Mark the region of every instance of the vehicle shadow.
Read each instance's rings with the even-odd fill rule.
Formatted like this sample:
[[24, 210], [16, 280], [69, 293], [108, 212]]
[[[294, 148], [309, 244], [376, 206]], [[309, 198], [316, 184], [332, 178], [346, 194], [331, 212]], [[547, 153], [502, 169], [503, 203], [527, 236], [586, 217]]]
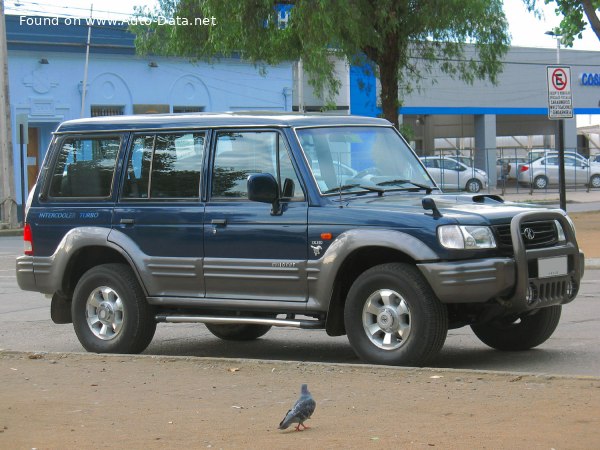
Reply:
[[[168, 356], [184, 356], [218, 358], [233, 358], [309, 362], [364, 364], [361, 360], [355, 355], [345, 336], [329, 338], [323, 331], [303, 331], [279, 329], [272, 330], [266, 335], [254, 341], [238, 342], [221, 340], [209, 334], [203, 326], [193, 325], [185, 331], [177, 329], [177, 335], [171, 335], [173, 329], [163, 333], [158, 332], [153, 341], [144, 354]], [[518, 352], [503, 352], [492, 349], [474, 340], [454, 339], [450, 336], [440, 353], [428, 366], [434, 368], [504, 371], [556, 373], [556, 362], [566, 358], [564, 352], [550, 348], [540, 348]], [[566, 367], [570, 364], [566, 360], [561, 366]]]

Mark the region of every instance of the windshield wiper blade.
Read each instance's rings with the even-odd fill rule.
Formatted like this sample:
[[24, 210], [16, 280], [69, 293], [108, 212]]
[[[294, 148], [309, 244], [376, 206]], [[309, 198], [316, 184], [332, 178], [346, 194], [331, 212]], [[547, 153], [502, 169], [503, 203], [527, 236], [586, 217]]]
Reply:
[[357, 184], [348, 184], [326, 190], [321, 194], [328, 194], [345, 191], [349, 190], [353, 188], [358, 188], [369, 191], [380, 193], [384, 192], [384, 189], [373, 186], [367, 186], [356, 183]]
[[419, 183], [404, 179], [395, 179], [393, 180], [385, 181], [377, 183], [377, 186], [384, 186], [404, 184], [410, 184], [414, 186], [420, 190], [426, 190], [428, 194], [432, 192], [433, 188], [433, 187]]

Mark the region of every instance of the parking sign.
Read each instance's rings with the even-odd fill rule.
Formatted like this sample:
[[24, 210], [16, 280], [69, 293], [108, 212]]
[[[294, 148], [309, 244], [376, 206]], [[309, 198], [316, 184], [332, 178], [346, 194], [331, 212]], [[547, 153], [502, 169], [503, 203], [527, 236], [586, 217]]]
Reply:
[[548, 107], [548, 119], [564, 119], [573, 117], [573, 112], [571, 86], [571, 74], [569, 66], [547, 66]]

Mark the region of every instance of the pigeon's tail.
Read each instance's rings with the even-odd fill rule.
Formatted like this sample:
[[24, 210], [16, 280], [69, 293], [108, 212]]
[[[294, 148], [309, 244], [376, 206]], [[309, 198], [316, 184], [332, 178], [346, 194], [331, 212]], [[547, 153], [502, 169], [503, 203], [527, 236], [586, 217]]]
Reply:
[[290, 409], [286, 414], [286, 415], [279, 425], [279, 429], [286, 429], [291, 425], [293, 417], [292, 413], [291, 415], [292, 410]]

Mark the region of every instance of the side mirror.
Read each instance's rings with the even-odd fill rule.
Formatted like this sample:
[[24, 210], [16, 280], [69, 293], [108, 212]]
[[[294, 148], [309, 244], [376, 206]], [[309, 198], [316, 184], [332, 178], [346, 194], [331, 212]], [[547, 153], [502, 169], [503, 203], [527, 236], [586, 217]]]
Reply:
[[247, 191], [249, 200], [259, 202], [272, 204], [272, 208], [271, 215], [277, 215], [281, 214], [279, 191], [279, 187], [275, 178], [270, 173], [262, 173], [250, 175], [247, 180]]

